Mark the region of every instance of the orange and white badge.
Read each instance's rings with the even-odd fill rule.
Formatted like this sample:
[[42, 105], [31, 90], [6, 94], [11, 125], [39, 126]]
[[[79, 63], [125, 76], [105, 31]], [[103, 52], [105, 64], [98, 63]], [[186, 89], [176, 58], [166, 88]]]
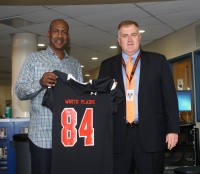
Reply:
[[126, 91], [126, 101], [133, 101], [134, 97], [134, 90], [130, 90], [130, 89]]

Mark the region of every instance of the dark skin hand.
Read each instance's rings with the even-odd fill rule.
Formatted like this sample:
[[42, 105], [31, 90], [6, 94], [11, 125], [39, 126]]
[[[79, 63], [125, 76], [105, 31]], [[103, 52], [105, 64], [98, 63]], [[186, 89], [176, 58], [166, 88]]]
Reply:
[[46, 87], [50, 87], [55, 86], [57, 80], [57, 76], [52, 72], [46, 72], [46, 74], [45, 72], [40, 80], [40, 85]]

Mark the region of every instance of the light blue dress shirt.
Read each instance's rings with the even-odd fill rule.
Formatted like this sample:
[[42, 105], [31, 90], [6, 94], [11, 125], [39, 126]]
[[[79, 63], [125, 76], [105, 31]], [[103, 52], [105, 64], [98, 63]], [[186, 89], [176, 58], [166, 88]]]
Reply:
[[[139, 121], [138, 110], [138, 97], [139, 87], [140, 73], [141, 59], [140, 59], [136, 68], [134, 75], [135, 90], [136, 104], [136, 120], [134, 121]], [[122, 64], [122, 70], [124, 85], [124, 86], [126, 90], [126, 72]], [[140, 51], [139, 49], [133, 56], [132, 59], [132, 64], [134, 64], [137, 57]], [[128, 60], [128, 55], [127, 55], [123, 52], [122, 51], [122, 56], [126, 64], [127, 64]]]

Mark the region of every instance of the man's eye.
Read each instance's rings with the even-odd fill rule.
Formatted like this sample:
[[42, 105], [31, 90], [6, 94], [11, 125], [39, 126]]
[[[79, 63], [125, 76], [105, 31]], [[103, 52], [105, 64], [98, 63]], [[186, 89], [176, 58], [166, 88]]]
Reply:
[[68, 35], [68, 32], [66, 31], [64, 31], [63, 34]]
[[126, 38], [128, 36], [126, 35], [122, 35], [123, 38]]
[[133, 33], [132, 36], [137, 36], [137, 33]]
[[58, 33], [60, 31], [56, 30], [51, 31], [54, 33]]

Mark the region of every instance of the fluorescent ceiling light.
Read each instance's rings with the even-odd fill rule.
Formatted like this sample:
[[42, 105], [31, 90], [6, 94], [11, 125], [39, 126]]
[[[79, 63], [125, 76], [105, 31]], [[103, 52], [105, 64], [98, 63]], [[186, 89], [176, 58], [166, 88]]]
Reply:
[[112, 49], [116, 49], [118, 47], [114, 45], [109, 47]]
[[146, 31], [144, 30], [139, 30], [139, 33], [144, 33]]
[[92, 60], [97, 60], [99, 58], [95, 57], [92, 57]]
[[46, 45], [41, 43], [40, 43], [39, 42], [38, 47], [44, 47]]

